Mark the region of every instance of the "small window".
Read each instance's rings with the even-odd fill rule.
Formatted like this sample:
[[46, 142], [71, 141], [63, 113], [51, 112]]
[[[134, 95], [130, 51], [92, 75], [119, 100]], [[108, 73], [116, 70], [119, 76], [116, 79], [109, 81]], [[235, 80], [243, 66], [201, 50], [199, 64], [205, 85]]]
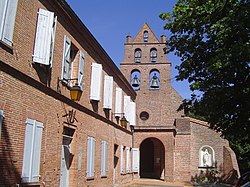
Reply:
[[144, 121], [149, 119], [149, 113], [145, 111], [144, 111], [140, 113], [140, 119]]
[[152, 62], [156, 62], [157, 60], [157, 50], [154, 48], [150, 50], [150, 61]]
[[146, 44], [148, 41], [148, 31], [144, 31], [143, 35], [143, 39]]
[[141, 61], [142, 53], [141, 49], [138, 49], [138, 47], [135, 51], [134, 56], [134, 60], [136, 63], [140, 63]]

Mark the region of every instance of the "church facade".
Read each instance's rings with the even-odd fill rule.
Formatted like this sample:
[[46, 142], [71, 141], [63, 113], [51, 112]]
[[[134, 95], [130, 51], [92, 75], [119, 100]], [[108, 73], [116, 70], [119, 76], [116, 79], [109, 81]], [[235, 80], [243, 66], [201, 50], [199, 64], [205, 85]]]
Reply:
[[189, 181], [201, 171], [208, 169], [219, 170], [226, 174], [233, 170], [238, 170], [237, 161], [233, 152], [230, 148], [227, 140], [221, 138], [219, 134], [210, 129], [206, 122], [201, 121], [183, 116], [183, 112], [176, 112], [183, 98], [172, 88], [170, 80], [171, 65], [163, 51], [166, 38], [162, 35], [159, 41], [149, 26], [145, 23], [134, 39], [128, 35], [125, 45], [124, 59], [119, 70], [115, 64], [91, 33], [70, 7], [65, 0], [1, 0], [0, 5], [0, 161], [0, 186], [45, 186], [49, 187], [102, 186], [118, 186], [137, 178], [154, 178], [169, 181]]

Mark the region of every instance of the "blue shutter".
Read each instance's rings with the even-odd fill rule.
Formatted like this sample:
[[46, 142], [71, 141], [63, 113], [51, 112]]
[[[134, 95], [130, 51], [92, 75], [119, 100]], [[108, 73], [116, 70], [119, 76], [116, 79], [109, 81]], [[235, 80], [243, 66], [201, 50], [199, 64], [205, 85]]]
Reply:
[[91, 81], [90, 95], [90, 99], [93, 100], [99, 101], [101, 96], [101, 92], [102, 78], [102, 66], [101, 64], [93, 63], [92, 64]]
[[80, 52], [79, 62], [78, 75], [78, 85], [82, 88], [83, 83], [84, 71], [84, 57], [85, 59], [84, 54], [81, 50]]
[[1, 141], [1, 136], [2, 126], [4, 115], [3, 110], [0, 110], [0, 139]]
[[31, 175], [32, 178], [32, 182], [39, 182], [40, 172], [40, 162], [41, 146], [42, 136], [43, 124], [40, 122], [38, 122], [36, 121], [34, 133], [34, 142], [33, 146], [34, 146], [33, 150], [33, 154], [32, 159], [33, 157], [32, 166], [32, 171]]
[[33, 61], [41, 64], [48, 65], [50, 64], [50, 54], [52, 38], [53, 30], [54, 17], [54, 13], [43, 9], [39, 9], [37, 21], [36, 33], [34, 50], [33, 59]]
[[64, 38], [64, 46], [63, 53], [62, 70], [62, 80], [66, 81], [67, 83], [67, 80], [71, 78], [71, 69], [70, 54], [71, 42], [70, 38], [65, 35]]
[[0, 12], [1, 16], [0, 17], [0, 25], [1, 23], [0, 30], [0, 39], [7, 44], [7, 45], [12, 46], [13, 41], [12, 41], [14, 30], [15, 19], [16, 13], [17, 8], [18, 0], [1, 0], [0, 7], [1, 5]]

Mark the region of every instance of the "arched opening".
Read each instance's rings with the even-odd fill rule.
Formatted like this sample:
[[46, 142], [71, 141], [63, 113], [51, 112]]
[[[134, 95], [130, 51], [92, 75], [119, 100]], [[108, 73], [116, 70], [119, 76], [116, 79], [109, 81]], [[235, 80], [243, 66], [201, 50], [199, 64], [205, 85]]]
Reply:
[[150, 77], [149, 87], [150, 85], [150, 90], [159, 90], [160, 88], [160, 74], [159, 70], [155, 69], [152, 69], [150, 72], [149, 79]]
[[164, 179], [165, 163], [165, 150], [164, 146], [160, 140], [156, 138], [147, 138], [141, 143], [140, 148], [140, 177], [143, 178], [149, 178], [160, 179]]
[[146, 44], [148, 41], [148, 31], [144, 31], [143, 35], [143, 39]]
[[157, 61], [157, 49], [156, 48], [152, 48], [150, 51], [150, 60], [152, 63], [156, 63]]
[[131, 79], [130, 77], [131, 86], [132, 86], [134, 90], [139, 90], [140, 88], [140, 71], [136, 69], [135, 69], [131, 71]]
[[136, 50], [135, 48], [134, 56], [134, 60], [136, 63], [140, 63], [141, 61], [142, 53], [141, 49], [137, 48]]

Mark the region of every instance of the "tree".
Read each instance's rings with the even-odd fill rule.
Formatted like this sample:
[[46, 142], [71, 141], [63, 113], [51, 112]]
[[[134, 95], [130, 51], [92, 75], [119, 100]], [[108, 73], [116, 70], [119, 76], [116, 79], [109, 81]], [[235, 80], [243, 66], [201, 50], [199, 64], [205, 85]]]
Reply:
[[167, 21], [164, 27], [172, 33], [166, 43], [166, 53], [173, 52], [180, 57], [181, 61], [180, 65], [176, 67], [179, 73], [176, 77], [177, 81], [186, 79], [189, 81], [191, 90], [200, 93], [195, 95], [189, 100], [184, 100], [182, 107], [189, 110], [189, 114], [196, 116], [200, 116], [210, 123], [212, 128], [222, 133], [223, 136], [228, 139], [238, 158], [240, 169], [243, 170], [250, 167], [250, 70], [250, 15], [250, 4], [249, 0], [178, 0], [171, 13], [161, 13], [160, 18]]

